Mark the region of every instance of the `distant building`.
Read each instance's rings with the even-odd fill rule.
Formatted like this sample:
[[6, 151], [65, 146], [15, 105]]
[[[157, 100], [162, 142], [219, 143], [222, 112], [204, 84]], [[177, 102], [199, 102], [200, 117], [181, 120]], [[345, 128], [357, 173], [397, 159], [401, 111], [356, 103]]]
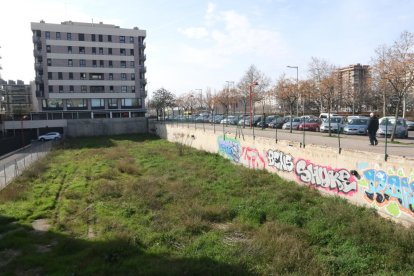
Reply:
[[128, 117], [144, 117], [146, 112], [145, 103], [147, 82], [145, 77], [146, 69], [145, 65], [146, 55], [144, 55], [146, 31], [137, 28], [129, 29], [121, 28], [115, 25], [86, 23], [67, 21], [60, 24], [50, 24], [43, 21], [39, 23], [30, 23], [33, 35], [35, 66], [35, 93], [39, 110], [45, 112], [58, 112], [64, 114], [63, 118], [105, 118]]
[[351, 65], [341, 68], [337, 70], [338, 75], [339, 87], [339, 95], [338, 104], [340, 111], [346, 111], [350, 112], [354, 110], [358, 112], [362, 111], [364, 108], [364, 101], [368, 92], [368, 83], [370, 76], [369, 69], [369, 65], [363, 65], [359, 64]]
[[23, 81], [19, 80], [17, 82], [10, 80], [7, 82], [0, 80], [0, 114], [9, 115], [15, 114], [16, 115], [22, 115], [30, 113], [32, 110], [32, 105], [31, 92], [30, 85], [25, 85]]

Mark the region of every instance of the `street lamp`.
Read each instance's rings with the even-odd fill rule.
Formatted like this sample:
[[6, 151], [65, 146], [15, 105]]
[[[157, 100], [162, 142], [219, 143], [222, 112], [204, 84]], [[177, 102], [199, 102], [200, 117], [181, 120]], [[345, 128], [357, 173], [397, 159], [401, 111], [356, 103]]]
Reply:
[[253, 81], [249, 86], [249, 90], [250, 102], [250, 128], [252, 128], [253, 119], [252, 116], [252, 87], [258, 85], [258, 82], [257, 81]]

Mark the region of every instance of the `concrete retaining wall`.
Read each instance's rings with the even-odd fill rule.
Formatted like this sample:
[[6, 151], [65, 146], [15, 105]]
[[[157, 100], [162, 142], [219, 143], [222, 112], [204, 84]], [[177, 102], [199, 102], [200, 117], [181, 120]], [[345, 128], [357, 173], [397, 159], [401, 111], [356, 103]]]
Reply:
[[142, 133], [148, 133], [148, 122], [147, 118], [141, 117], [137, 117], [135, 118], [122, 118], [100, 119], [87, 119], [67, 120], [67, 127], [65, 130], [65, 135], [69, 137], [94, 136], [113, 135], [123, 134]]
[[384, 162], [384, 155], [354, 150], [343, 150], [339, 155], [338, 150], [317, 145], [306, 145], [306, 148], [301, 148], [299, 143], [279, 140], [277, 144], [273, 139], [260, 137], [253, 138], [249, 136], [237, 137], [235, 133], [227, 133], [224, 137], [222, 132], [190, 128], [183, 126], [159, 124], [151, 121], [149, 131], [155, 133], [162, 138], [175, 142], [186, 144], [198, 149], [213, 153], [218, 153], [236, 163], [255, 169], [264, 169], [278, 174], [286, 179], [295, 181], [299, 184], [308, 186], [318, 190], [324, 194], [335, 195], [346, 199], [355, 204], [375, 208], [382, 215], [407, 225], [414, 224], [414, 160], [396, 156], [391, 156]]

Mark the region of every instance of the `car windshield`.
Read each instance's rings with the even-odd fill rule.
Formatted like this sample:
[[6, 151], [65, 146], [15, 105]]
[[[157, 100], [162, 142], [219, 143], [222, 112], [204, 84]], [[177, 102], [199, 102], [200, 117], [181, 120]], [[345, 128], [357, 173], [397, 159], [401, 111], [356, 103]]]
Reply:
[[341, 123], [341, 119], [343, 118], [335, 117], [333, 117], [328, 120], [332, 123]]
[[[384, 118], [380, 120], [380, 125], [384, 125], [385, 126], [386, 124], [390, 125], [394, 125], [395, 123], [395, 118]], [[397, 120], [397, 125], [402, 125], [402, 120]]]
[[318, 120], [316, 119], [310, 119], [305, 121], [308, 123], [318, 123]]
[[368, 121], [367, 119], [351, 119], [348, 124], [351, 125], [367, 125]]

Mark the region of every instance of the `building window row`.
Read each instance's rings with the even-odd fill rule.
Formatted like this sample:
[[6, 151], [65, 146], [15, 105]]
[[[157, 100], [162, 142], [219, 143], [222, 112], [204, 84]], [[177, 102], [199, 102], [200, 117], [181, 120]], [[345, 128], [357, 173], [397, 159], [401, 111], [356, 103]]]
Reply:
[[[73, 33], [66, 33], [66, 41], [67, 40], [87, 41], [100, 42], [109, 42], [130, 43], [134, 43], [135, 41], [135, 37], [133, 36], [117, 36], [98, 34]], [[55, 32], [45, 31], [45, 37], [46, 39], [50, 39], [61, 40], [64, 36], [63, 34], [63, 37], [61, 32]], [[138, 36], [136, 40], [140, 41]], [[37, 36], [39, 36], [39, 33], [37, 33]], [[141, 40], [145, 39], [143, 37]]]
[[129, 73], [131, 74], [125, 73], [116, 74], [112, 73], [76, 73], [70, 72], [66, 73], [62, 72], [48, 72], [48, 80], [52, 80], [56, 79], [56, 75], [58, 80], [74, 80], [75, 73], [76, 75], [76, 79], [79, 80], [114, 80], [114, 75], [116, 76], [115, 80], [135, 80], [135, 73]]
[[74, 85], [65, 86], [61, 85], [57, 86], [49, 85], [48, 88], [48, 92], [51, 93], [133, 93], [137, 92], [135, 86], [88, 86], [84, 85], [72, 86]]
[[93, 109], [102, 109], [109, 108], [107, 109], [127, 108], [142, 108], [142, 98], [133, 98], [111, 99], [102, 99], [98, 98], [96, 99], [46, 99], [42, 100], [42, 108], [45, 110], [62, 110], [66, 107], [67, 110], [87, 110], [89, 105]]
[[47, 66], [68, 67], [89, 67], [114, 68], [112, 67], [119, 68], [135, 68], [135, 62], [133, 61], [122, 61], [102, 60], [89, 60], [81, 59], [77, 60], [71, 59], [66, 59], [67, 63], [64, 63], [64, 60], [60, 59], [54, 59], [48, 58], [47, 61]]

